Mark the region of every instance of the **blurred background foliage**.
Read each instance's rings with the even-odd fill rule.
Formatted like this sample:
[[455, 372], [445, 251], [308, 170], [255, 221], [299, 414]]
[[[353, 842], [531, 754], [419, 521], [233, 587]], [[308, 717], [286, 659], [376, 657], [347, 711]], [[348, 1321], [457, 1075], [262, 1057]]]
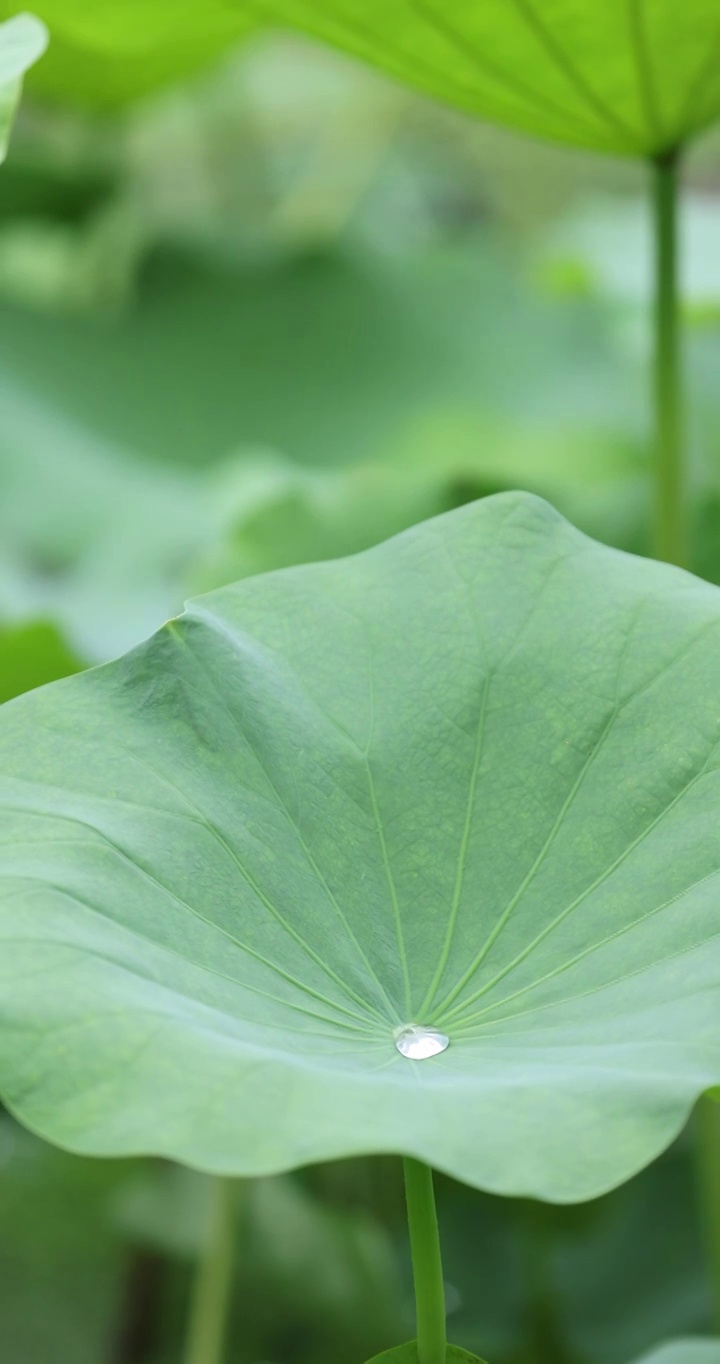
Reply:
[[[648, 550], [650, 409], [648, 392], [650, 235], [641, 169], [536, 146], [470, 123], [330, 54], [288, 37], [242, 33], [224, 8], [172, 1], [127, 0], [123, 7], [49, 1], [41, 10], [53, 33], [50, 53], [32, 74], [0, 190], [0, 700], [135, 645], [194, 593], [253, 572], [359, 550], [418, 520], [487, 493], [519, 485], [543, 495], [589, 533], [634, 553]], [[439, 1180], [453, 1339], [503, 1364], [623, 1364], [665, 1337], [709, 1330], [712, 1312], [694, 1196], [691, 1133], [625, 1188], [575, 1210], [500, 1200]], [[210, 1181], [158, 1161], [93, 1162], [55, 1151], [0, 1117], [0, 1359], [16, 1364], [177, 1364], [193, 1271], [208, 1228]], [[239, 1188], [237, 1270], [228, 1361], [238, 1364], [353, 1364], [412, 1332], [412, 1298], [397, 1161], [342, 1162]], [[685, 208], [685, 296], [695, 570], [720, 583], [720, 142], [707, 139], [692, 157]]]

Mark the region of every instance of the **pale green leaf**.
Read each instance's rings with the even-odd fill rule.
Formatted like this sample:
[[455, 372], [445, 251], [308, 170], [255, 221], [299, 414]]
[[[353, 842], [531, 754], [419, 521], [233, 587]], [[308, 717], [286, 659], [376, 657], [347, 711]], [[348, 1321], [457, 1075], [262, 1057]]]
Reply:
[[720, 113], [720, 86], [716, 79], [720, 18], [716, 0], [603, 0], [455, 0], [322, 0], [245, 0], [246, 9], [266, 22], [293, 25], [352, 53], [408, 84], [479, 117], [546, 138], [626, 155], [647, 155], [675, 146], [714, 121]]
[[720, 1340], [699, 1337], [684, 1339], [665, 1343], [643, 1356], [635, 1364], [720, 1364]]
[[[0, 1083], [13, 1110], [54, 1142], [97, 1154], [155, 1151], [207, 1169], [252, 1176], [359, 1152], [406, 1152], [487, 1190], [579, 1201], [622, 1181], [668, 1145], [698, 1095], [720, 1079], [720, 942], [717, 888], [720, 871], [720, 592], [671, 567], [629, 557], [589, 541], [534, 497], [509, 493], [471, 504], [357, 557], [253, 578], [191, 604], [185, 614], [123, 660], [12, 701], [0, 713], [2, 936]], [[409, 1020], [435, 1024], [451, 1037], [448, 1050], [420, 1064], [407, 1061], [395, 1048], [394, 1029]]]
[[20, 96], [24, 74], [43, 54], [47, 46], [48, 37], [46, 28], [40, 20], [29, 14], [19, 14], [0, 24], [0, 161], [5, 158], [12, 123]]

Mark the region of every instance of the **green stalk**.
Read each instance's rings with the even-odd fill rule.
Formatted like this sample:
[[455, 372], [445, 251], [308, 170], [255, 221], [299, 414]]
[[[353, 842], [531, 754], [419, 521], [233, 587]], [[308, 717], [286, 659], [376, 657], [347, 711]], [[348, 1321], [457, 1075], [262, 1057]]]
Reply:
[[428, 1166], [412, 1158], [404, 1158], [405, 1184], [410, 1242], [415, 1288], [417, 1324], [417, 1347], [419, 1364], [446, 1364], [446, 1320], [444, 1286], [438, 1224], [434, 1196], [432, 1171]]
[[678, 248], [679, 152], [673, 151], [658, 156], [653, 160], [655, 247], [655, 347], [654, 373], [656, 441], [654, 551], [656, 558], [683, 566], [686, 552], [686, 498], [683, 436], [680, 349], [680, 294], [678, 274]]
[[207, 1239], [197, 1273], [192, 1300], [185, 1358], [185, 1364], [222, 1364], [232, 1281], [235, 1239], [237, 1182], [229, 1179], [217, 1178], [213, 1180], [211, 1216]]
[[[683, 452], [682, 388], [680, 349], [680, 290], [678, 264], [679, 155], [677, 151], [658, 156], [654, 162], [654, 208], [656, 247], [655, 344], [655, 398], [657, 453], [656, 482], [655, 557], [684, 567], [688, 548], [686, 527], [687, 497]], [[715, 1330], [720, 1333], [720, 1105], [705, 1095], [697, 1105], [693, 1121], [699, 1214], [704, 1240]]]

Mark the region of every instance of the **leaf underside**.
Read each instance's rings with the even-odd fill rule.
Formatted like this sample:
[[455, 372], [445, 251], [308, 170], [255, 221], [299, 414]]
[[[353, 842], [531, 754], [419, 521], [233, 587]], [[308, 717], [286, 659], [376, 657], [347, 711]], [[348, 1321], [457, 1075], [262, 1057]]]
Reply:
[[[503, 493], [426, 523], [358, 557], [252, 578], [196, 601], [143, 646], [114, 663], [18, 698], [0, 709], [0, 1009], [0, 1087], [14, 1111], [51, 1141], [92, 1154], [160, 1153], [206, 1169], [251, 1176], [361, 1152], [406, 1152], [487, 1190], [567, 1202], [589, 1198], [624, 1180], [670, 1142], [699, 1094], [720, 1080], [720, 591], [686, 574], [596, 545], [535, 497]], [[406, 1022], [434, 1025], [451, 1038], [447, 1051], [418, 1063], [398, 1054], [393, 1031]]]
[[361, 6], [348, 0], [245, 0], [246, 8], [264, 22], [292, 25], [358, 56], [412, 86], [476, 116], [544, 138], [624, 155], [650, 155], [680, 144], [714, 121], [720, 113], [720, 84], [716, 77], [720, 22], [717, 5], [706, 0], [603, 0], [435, 0], [368, 0]]
[[[194, 0], [92, 0], [39, 0], [35, 10], [49, 27], [53, 39], [46, 59], [32, 77], [32, 87], [41, 94], [74, 105], [106, 108], [118, 105], [186, 77], [208, 65], [247, 33], [248, 23], [238, 7], [225, 5], [221, 0], [205, 0], [201, 6]], [[15, 6], [8, 0], [0, 0], [0, 16], [13, 15]]]

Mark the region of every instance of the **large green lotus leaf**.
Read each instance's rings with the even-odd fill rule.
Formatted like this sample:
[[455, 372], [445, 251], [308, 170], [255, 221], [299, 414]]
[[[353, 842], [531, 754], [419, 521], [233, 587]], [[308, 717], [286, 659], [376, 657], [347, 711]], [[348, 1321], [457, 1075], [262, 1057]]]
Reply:
[[[155, 1151], [203, 1168], [250, 1176], [359, 1152], [408, 1152], [482, 1188], [564, 1202], [588, 1198], [625, 1179], [671, 1141], [698, 1095], [720, 1079], [720, 914], [718, 910], [720, 763], [720, 593], [672, 567], [634, 559], [593, 543], [533, 496], [505, 493], [448, 514], [354, 558], [269, 574], [209, 595], [124, 659], [9, 702], [0, 715], [3, 904], [0, 1084], [10, 1106], [33, 1128], [60, 1144], [95, 1155]], [[420, 1063], [397, 1051], [394, 1030], [410, 1022], [435, 1025], [451, 1038], [447, 1050]]]
[[[32, 87], [40, 93], [73, 104], [108, 107], [145, 94], [155, 88], [176, 81], [207, 65], [247, 32], [248, 22], [237, 9], [217, 0], [205, 0], [201, 6], [194, 0], [92, 0], [40, 0], [37, 10], [50, 29], [53, 39], [48, 58], [32, 79]], [[7, 0], [0, 0], [0, 15], [13, 14], [14, 6]]]
[[720, 1364], [720, 1340], [697, 1337], [665, 1343], [643, 1357], [636, 1364]]
[[16, 14], [5, 23], [0, 23], [0, 162], [5, 158], [12, 123], [22, 88], [23, 77], [27, 71], [42, 55], [46, 49], [48, 36], [46, 28], [40, 20], [29, 14]]
[[[416, 1343], [411, 1342], [375, 1357], [369, 1364], [418, 1364], [418, 1355]], [[471, 1355], [465, 1351], [453, 1346], [448, 1346], [446, 1353], [447, 1364], [484, 1364], [477, 1356]]]
[[454, 0], [340, 0], [245, 0], [245, 9], [265, 21], [292, 25], [349, 51], [407, 83], [475, 115], [542, 137], [595, 149], [635, 156], [659, 152], [688, 138], [720, 115], [720, 88], [715, 73], [720, 16], [716, 0], [610, 0]]

